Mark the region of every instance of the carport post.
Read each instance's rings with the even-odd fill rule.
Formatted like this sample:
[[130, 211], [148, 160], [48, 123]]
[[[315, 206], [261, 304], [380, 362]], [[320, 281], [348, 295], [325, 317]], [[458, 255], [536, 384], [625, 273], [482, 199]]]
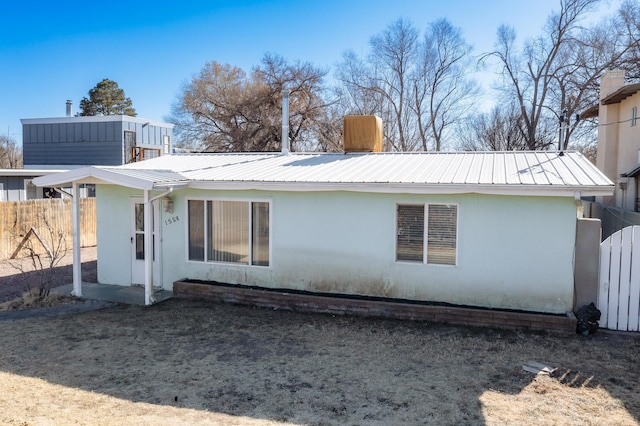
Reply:
[[80, 230], [80, 199], [79, 186], [77, 182], [72, 182], [72, 235], [73, 257], [73, 288], [72, 295], [78, 297], [82, 297], [82, 284], [81, 263]]
[[153, 251], [153, 234], [152, 215], [153, 209], [152, 203], [150, 200], [150, 190], [144, 190], [144, 269], [145, 301], [145, 305], [152, 305], [152, 295], [151, 291], [152, 281]]

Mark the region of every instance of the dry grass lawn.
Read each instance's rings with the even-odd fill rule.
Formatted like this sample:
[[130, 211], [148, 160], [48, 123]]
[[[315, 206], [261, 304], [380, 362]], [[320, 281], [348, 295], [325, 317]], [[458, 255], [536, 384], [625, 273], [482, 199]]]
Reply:
[[[123, 306], [74, 316], [0, 323], [0, 424], [19, 425], [78, 424], [97, 425], [153, 425], [210, 424], [233, 425], [310, 424], [314, 425], [477, 424], [517, 424], [636, 425], [640, 416], [640, 337], [603, 332], [591, 337], [565, 336], [436, 325], [427, 323], [304, 314], [183, 300], [172, 300], [150, 307]], [[532, 359], [559, 368], [555, 376], [535, 376], [522, 370], [522, 365]]]

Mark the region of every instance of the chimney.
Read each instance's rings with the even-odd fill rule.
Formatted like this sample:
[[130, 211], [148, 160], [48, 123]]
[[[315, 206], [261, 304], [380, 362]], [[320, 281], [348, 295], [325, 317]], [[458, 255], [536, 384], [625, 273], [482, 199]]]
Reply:
[[380, 117], [374, 116], [345, 116], [343, 120], [343, 147], [345, 152], [382, 152], [383, 133], [382, 122]]
[[289, 154], [290, 150], [289, 131], [289, 89], [284, 88], [281, 93], [282, 95], [282, 127], [281, 146], [281, 150], [282, 154]]
[[66, 103], [66, 115], [67, 117], [71, 117], [72, 115], [72, 100], [67, 100]]
[[621, 88], [625, 85], [625, 76], [626, 72], [623, 70], [610, 70], [603, 75], [601, 79], [600, 90], [600, 99], [604, 99], [609, 95]]

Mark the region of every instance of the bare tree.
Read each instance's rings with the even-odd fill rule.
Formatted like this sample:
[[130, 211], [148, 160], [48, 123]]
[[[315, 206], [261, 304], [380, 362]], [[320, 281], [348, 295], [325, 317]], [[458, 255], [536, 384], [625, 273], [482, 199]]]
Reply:
[[570, 120], [562, 142], [558, 138], [558, 123], [562, 115], [566, 121], [593, 104], [597, 104], [598, 81], [607, 69], [633, 66], [638, 50], [638, 31], [633, 22], [638, 16], [632, 12], [639, 7], [629, 1], [620, 8], [626, 12], [588, 28], [581, 25], [581, 21], [600, 0], [560, 0], [560, 11], [549, 16], [542, 35], [526, 41], [520, 50], [516, 44], [516, 33], [512, 27], [500, 26], [495, 50], [483, 58], [497, 58], [501, 68], [501, 88], [506, 99], [515, 99], [518, 103], [521, 113], [519, 129], [529, 149], [545, 149], [560, 144], [560, 148], [566, 149], [572, 136], [581, 127], [577, 119]]
[[470, 69], [470, 60], [471, 46], [466, 43], [462, 37], [460, 30], [454, 27], [445, 19], [440, 19], [431, 24], [425, 35], [418, 71], [412, 78], [414, 101], [412, 106], [417, 118], [422, 149], [427, 151], [431, 143], [436, 151], [440, 151], [444, 143], [443, 136], [448, 129], [469, 111], [471, 104], [470, 100], [478, 96], [478, 88], [475, 82], [470, 80], [467, 75]]
[[261, 66], [255, 68], [249, 76], [240, 68], [214, 62], [208, 63], [185, 87], [168, 120], [176, 124], [176, 134], [180, 142], [208, 151], [274, 151], [280, 148], [281, 139], [282, 89], [286, 88], [290, 90], [289, 103], [290, 114], [289, 135], [292, 150], [308, 149], [319, 146], [317, 132], [326, 117], [325, 109], [329, 104], [323, 100], [325, 72], [307, 63], [288, 64], [282, 57], [275, 55], [265, 55]]
[[488, 113], [482, 113], [469, 118], [465, 123], [458, 128], [458, 132], [459, 148], [468, 151], [504, 151], [525, 150], [527, 145], [519, 128], [521, 117], [519, 110], [513, 103], [505, 107], [501, 106], [496, 106]]
[[442, 149], [444, 136], [452, 124], [465, 114], [472, 98], [477, 92], [476, 85], [467, 78], [470, 68], [469, 55], [471, 48], [463, 39], [459, 30], [443, 18], [429, 25], [421, 39], [417, 29], [408, 20], [400, 19], [391, 24], [380, 34], [370, 40], [371, 51], [364, 61], [351, 52], [346, 52], [336, 74], [342, 85], [344, 98], [348, 101], [347, 113], [373, 113], [381, 116], [385, 125], [385, 149], [401, 151]]
[[22, 168], [22, 155], [17, 143], [14, 137], [7, 134], [0, 134], [0, 168]]
[[60, 229], [50, 222], [43, 207], [38, 214], [39, 228], [24, 229], [24, 224], [16, 222], [13, 229], [15, 237], [21, 236], [21, 241], [12, 258], [23, 257], [19, 259], [11, 260], [11, 265], [22, 273], [29, 273], [31, 278], [27, 284], [28, 297], [37, 302], [47, 299], [55, 279], [55, 269], [67, 252], [67, 243], [64, 231]]

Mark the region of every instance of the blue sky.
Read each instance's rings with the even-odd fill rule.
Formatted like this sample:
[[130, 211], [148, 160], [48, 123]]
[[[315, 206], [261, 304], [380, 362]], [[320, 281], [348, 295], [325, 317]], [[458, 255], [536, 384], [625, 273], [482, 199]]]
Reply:
[[340, 60], [344, 51], [350, 49], [362, 55], [367, 53], [369, 39], [398, 18], [408, 18], [421, 30], [434, 20], [444, 17], [461, 29], [466, 40], [474, 46], [476, 55], [492, 49], [497, 27], [503, 23], [514, 26], [521, 37], [538, 34], [549, 13], [559, 8], [559, 0], [481, 0], [477, 1], [461, 0], [377, 0], [267, 1], [253, 0], [217, 1], [112, 1], [108, 2], [36, 1], [23, 0], [5, 3], [0, 19], [0, 134], [8, 134], [21, 143], [21, 118], [39, 118], [64, 116], [66, 99], [73, 100], [73, 112], [78, 112], [80, 99], [104, 77], [116, 81], [132, 100], [139, 117], [161, 121], [169, 112], [184, 83], [200, 71], [206, 62], [212, 60], [237, 66], [249, 71], [267, 52], [281, 55], [289, 61], [310, 62], [317, 66], [331, 68]]

